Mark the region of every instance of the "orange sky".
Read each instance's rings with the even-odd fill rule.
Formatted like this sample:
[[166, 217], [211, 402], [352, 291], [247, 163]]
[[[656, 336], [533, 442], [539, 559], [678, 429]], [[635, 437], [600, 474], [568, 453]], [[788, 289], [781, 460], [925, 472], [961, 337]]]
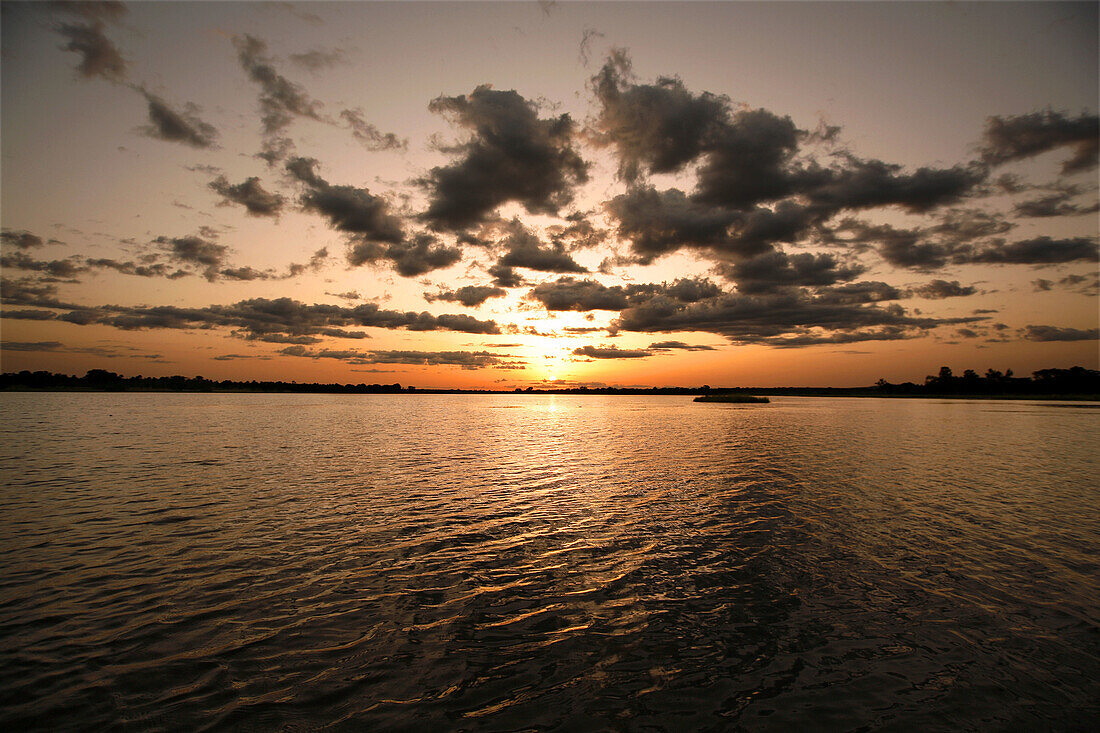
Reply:
[[74, 7], [4, 2], [2, 6], [2, 368], [82, 373], [94, 367], [135, 374], [504, 388], [534, 384], [842, 386], [921, 379], [945, 364], [961, 370], [1097, 366], [1097, 28], [1095, 3], [764, 3], [306, 3], [107, 3]]

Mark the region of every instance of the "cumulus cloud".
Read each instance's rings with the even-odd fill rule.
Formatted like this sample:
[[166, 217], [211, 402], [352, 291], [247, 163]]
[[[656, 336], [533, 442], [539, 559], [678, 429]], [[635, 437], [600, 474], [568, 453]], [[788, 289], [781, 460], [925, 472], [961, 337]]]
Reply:
[[451, 165], [433, 168], [420, 182], [429, 193], [429, 206], [423, 218], [437, 229], [460, 230], [484, 222], [501, 204], [518, 201], [530, 213], [553, 214], [572, 201], [574, 185], [587, 181], [588, 166], [573, 146], [574, 124], [568, 114], [541, 120], [535, 105], [514, 91], [499, 91], [483, 84], [468, 95], [435, 98], [428, 107], [432, 111], [449, 116], [456, 125], [469, 133], [469, 138], [452, 148], [461, 157]]
[[3, 245], [12, 246], [24, 250], [42, 247], [45, 243], [42, 238], [27, 231], [17, 231], [8, 229], [4, 229], [0, 234], [0, 241]]
[[642, 349], [638, 350], [623, 349], [613, 346], [596, 346], [588, 345], [586, 346], [577, 348], [572, 351], [573, 355], [584, 356], [594, 359], [624, 359], [643, 358], [653, 356], [649, 350]]
[[562, 273], [583, 273], [589, 270], [576, 262], [560, 242], [544, 245], [536, 235], [527, 229], [516, 219], [506, 226], [507, 233], [500, 243], [506, 247], [506, 251], [496, 264], [506, 268], [522, 268], [545, 272]]
[[1100, 142], [1100, 118], [1094, 114], [1083, 114], [1073, 117], [1064, 112], [1049, 110], [1016, 116], [995, 116], [988, 118], [984, 135], [983, 160], [992, 165], [1000, 165], [1008, 162], [1029, 158], [1058, 148], [1069, 147], [1073, 152], [1072, 156], [1064, 161], [1062, 172], [1068, 174], [1089, 170], [1096, 167]]
[[245, 207], [248, 214], [259, 217], [268, 216], [273, 217], [278, 216], [284, 204], [284, 200], [282, 196], [276, 193], [269, 192], [262, 187], [258, 177], [250, 177], [238, 184], [230, 184], [224, 175], [220, 175], [209, 183], [209, 188], [223, 197], [223, 204], [235, 203]]
[[139, 86], [134, 88], [146, 99], [150, 124], [140, 129], [143, 134], [152, 138], [172, 142], [178, 142], [197, 148], [214, 148], [218, 133], [215, 128], [198, 117], [199, 108], [190, 102], [181, 110], [174, 109], [158, 96]]
[[289, 343], [313, 343], [318, 335], [342, 338], [361, 338], [363, 334], [343, 330], [349, 327], [367, 327], [416, 331], [451, 331], [479, 334], [500, 334], [500, 329], [494, 321], [477, 319], [464, 314], [433, 315], [425, 312], [386, 310], [373, 303], [366, 303], [351, 307], [321, 304], [309, 305], [286, 297], [274, 299], [256, 298], [225, 305], [213, 305], [201, 308], [169, 306], [83, 306], [57, 301], [55, 288], [39, 283], [4, 279], [0, 285], [3, 302], [8, 304], [70, 310], [58, 318], [80, 325], [98, 323], [125, 330], [156, 329], [195, 329], [228, 328], [236, 335], [246, 339]]
[[940, 279], [936, 279], [924, 284], [913, 288], [908, 292], [917, 297], [931, 299], [943, 299], [953, 297], [961, 297], [975, 294], [978, 290], [973, 286], [963, 286], [957, 281], [947, 281]]
[[58, 24], [55, 30], [69, 41], [60, 49], [78, 54], [81, 59], [77, 69], [82, 77], [88, 79], [99, 77], [112, 82], [123, 82], [127, 74], [127, 63], [115, 45], [105, 34], [105, 25], [100, 19], [89, 23]]
[[1022, 337], [1027, 340], [1041, 342], [1095, 340], [1100, 339], [1100, 329], [1081, 329], [1061, 327], [1046, 325], [1028, 325], [1022, 332]]
[[1046, 218], [1068, 216], [1077, 216], [1097, 212], [1100, 208], [1100, 203], [1094, 201], [1090, 204], [1084, 203], [1075, 203], [1070, 200], [1078, 193], [1073, 188], [1052, 194], [1019, 202], [1014, 205], [1013, 212], [1016, 216], [1026, 218]]
[[343, 62], [345, 57], [343, 49], [336, 48], [332, 49], [315, 49], [299, 54], [290, 54], [289, 58], [291, 62], [309, 71], [314, 72], [333, 67]]
[[715, 347], [707, 345], [691, 345], [681, 341], [670, 340], [666, 341], [655, 342], [649, 345], [648, 350], [653, 351], [667, 351], [674, 350], [697, 351], [707, 351], [716, 350]]
[[428, 302], [443, 301], [458, 302], [467, 307], [477, 307], [489, 299], [506, 295], [507, 291], [503, 288], [491, 286], [476, 286], [472, 285], [463, 287], [450, 291], [443, 291], [436, 293], [425, 293], [424, 297]]
[[381, 133], [375, 125], [364, 120], [362, 109], [343, 109], [339, 116], [345, 121], [355, 138], [368, 150], [373, 152], [389, 150], [405, 150], [408, 146], [408, 140], [400, 138], [395, 133]]
[[1080, 261], [1095, 262], [1099, 261], [1097, 239], [1081, 237], [1060, 239], [1042, 236], [1035, 238], [1008, 243], [998, 243], [956, 257], [955, 262], [966, 263], [1045, 265]]
[[637, 284], [608, 286], [591, 279], [580, 280], [570, 277], [562, 277], [555, 281], [539, 284], [528, 293], [527, 298], [538, 301], [549, 311], [579, 311], [604, 310], [617, 311], [659, 295], [683, 303], [690, 303], [720, 294], [720, 289], [709, 280], [690, 278], [677, 280], [670, 284]]
[[719, 266], [719, 271], [728, 279], [737, 283], [738, 290], [743, 293], [764, 293], [791, 286], [825, 286], [854, 279], [864, 272], [865, 268], [858, 264], [842, 265], [833, 254], [812, 254], [808, 253], [789, 255], [775, 250], [731, 265]]
[[289, 80], [277, 71], [268, 55], [266, 42], [254, 36], [246, 34], [232, 37], [232, 41], [238, 55], [239, 62], [251, 80], [260, 87], [259, 101], [263, 132], [265, 137], [264, 146], [260, 156], [272, 164], [286, 156], [290, 148], [290, 142], [280, 135], [297, 116], [323, 121], [321, 114], [321, 103], [311, 98], [305, 89]]
[[330, 358], [358, 365], [371, 364], [393, 364], [423, 366], [445, 365], [458, 366], [466, 371], [487, 368], [515, 368], [524, 362], [508, 361], [509, 355], [494, 354], [486, 351], [443, 351], [437, 352], [390, 350], [367, 351], [323, 349], [315, 350], [299, 345], [285, 347], [279, 352], [285, 355], [315, 359]]
[[75, 257], [52, 260], [36, 260], [23, 251], [18, 251], [0, 256], [0, 267], [4, 268], [43, 273], [48, 279], [73, 282], [77, 276], [88, 271], [89, 267]]
[[621, 331], [659, 332], [692, 331], [716, 333], [736, 343], [758, 343], [791, 347], [819, 343], [848, 343], [863, 340], [877, 340], [915, 335], [941, 325], [969, 323], [981, 318], [941, 319], [912, 316], [897, 304], [879, 305], [876, 301], [896, 298], [900, 295], [895, 288], [879, 283], [871, 283], [869, 287], [837, 287], [814, 294], [794, 288], [760, 295], [725, 294], [686, 305], [660, 295], [624, 309], [612, 326]]
[[152, 241], [160, 246], [171, 260], [185, 266], [200, 269], [207, 280], [213, 281], [217, 279], [220, 269], [225, 263], [228, 252], [228, 247], [207, 240], [195, 235], [181, 237], [172, 237], [160, 236]]

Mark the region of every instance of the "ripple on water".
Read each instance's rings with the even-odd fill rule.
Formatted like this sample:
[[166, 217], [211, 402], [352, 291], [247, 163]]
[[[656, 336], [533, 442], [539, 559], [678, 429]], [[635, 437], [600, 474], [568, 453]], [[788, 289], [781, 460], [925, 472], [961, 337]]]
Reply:
[[1100, 712], [1100, 603], [1095, 592], [1100, 530], [1096, 412], [1039, 404], [776, 398], [767, 410], [725, 410], [675, 397], [401, 396], [6, 394], [0, 457], [0, 725], [8, 729], [303, 729], [670, 730], [910, 728], [1081, 728]]

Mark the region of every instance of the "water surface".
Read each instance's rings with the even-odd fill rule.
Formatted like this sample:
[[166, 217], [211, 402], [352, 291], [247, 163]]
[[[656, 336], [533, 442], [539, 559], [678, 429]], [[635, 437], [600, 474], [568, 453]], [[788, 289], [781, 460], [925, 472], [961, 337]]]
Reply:
[[777, 397], [768, 405], [701, 404], [679, 396], [125, 394], [11, 393], [0, 395], [0, 727], [13, 730], [290, 729], [385, 730], [1082, 730], [1100, 714], [1100, 491], [1100, 411], [1042, 403]]

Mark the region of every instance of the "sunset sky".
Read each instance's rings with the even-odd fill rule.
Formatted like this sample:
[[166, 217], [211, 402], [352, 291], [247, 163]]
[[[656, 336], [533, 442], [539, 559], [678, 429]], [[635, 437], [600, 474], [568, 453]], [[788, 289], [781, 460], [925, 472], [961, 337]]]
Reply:
[[921, 381], [939, 369], [1098, 368], [1097, 3], [197, 3], [2, 3], [2, 369], [79, 373], [100, 367], [120, 373], [508, 389], [533, 385], [867, 385], [878, 379]]

